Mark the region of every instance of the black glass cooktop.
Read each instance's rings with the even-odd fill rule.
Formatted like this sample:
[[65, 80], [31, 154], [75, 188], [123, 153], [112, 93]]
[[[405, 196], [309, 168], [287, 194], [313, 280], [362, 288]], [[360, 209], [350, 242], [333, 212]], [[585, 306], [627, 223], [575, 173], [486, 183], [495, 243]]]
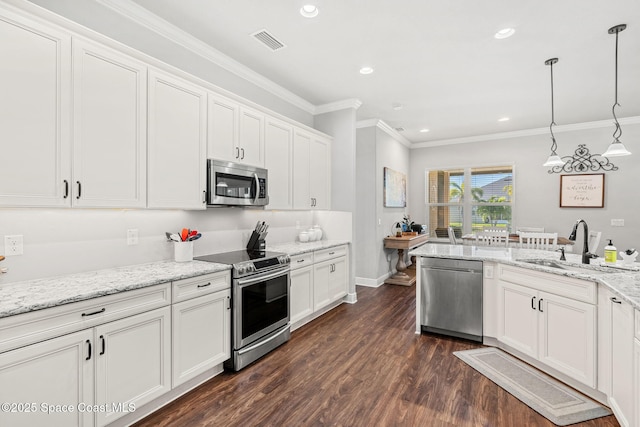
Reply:
[[196, 260], [232, 265], [248, 261], [275, 258], [284, 254], [277, 252], [252, 250], [239, 250], [230, 252], [211, 254], [193, 258]]

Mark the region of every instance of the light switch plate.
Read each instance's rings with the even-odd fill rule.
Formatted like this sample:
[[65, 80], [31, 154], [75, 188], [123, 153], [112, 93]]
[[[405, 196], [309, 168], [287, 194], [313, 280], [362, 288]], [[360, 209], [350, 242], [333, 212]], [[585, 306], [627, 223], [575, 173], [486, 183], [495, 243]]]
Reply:
[[6, 235], [5, 238], [5, 256], [10, 256], [23, 255], [23, 235]]

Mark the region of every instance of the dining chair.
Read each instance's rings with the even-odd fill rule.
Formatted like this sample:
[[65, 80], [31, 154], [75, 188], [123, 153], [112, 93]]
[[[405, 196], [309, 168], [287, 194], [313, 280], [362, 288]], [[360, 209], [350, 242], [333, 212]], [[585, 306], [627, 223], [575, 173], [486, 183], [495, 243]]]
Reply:
[[520, 232], [519, 237], [520, 248], [529, 249], [556, 250], [557, 247], [558, 233], [525, 232]]
[[476, 245], [482, 245], [489, 246], [487, 245], [500, 246], [508, 247], [508, 234], [507, 230], [486, 230], [476, 233], [475, 237], [475, 241]]
[[589, 231], [588, 236], [588, 245], [589, 251], [591, 254], [595, 254], [600, 242], [601, 238], [602, 232], [598, 231]]
[[447, 230], [450, 243], [454, 245], [457, 244], [456, 240], [455, 233], [452, 227], [448, 227]]

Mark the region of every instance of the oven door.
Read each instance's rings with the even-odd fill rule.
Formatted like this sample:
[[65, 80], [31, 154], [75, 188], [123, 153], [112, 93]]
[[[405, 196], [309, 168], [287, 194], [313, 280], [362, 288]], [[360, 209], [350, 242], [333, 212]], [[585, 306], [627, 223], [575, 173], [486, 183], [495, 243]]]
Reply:
[[207, 171], [207, 204], [210, 206], [263, 206], [268, 204], [267, 179], [267, 170], [240, 164], [209, 159]]
[[289, 320], [289, 300], [290, 280], [289, 267], [255, 275], [240, 279], [234, 279], [234, 292], [233, 329], [234, 349], [237, 350], [288, 324]]

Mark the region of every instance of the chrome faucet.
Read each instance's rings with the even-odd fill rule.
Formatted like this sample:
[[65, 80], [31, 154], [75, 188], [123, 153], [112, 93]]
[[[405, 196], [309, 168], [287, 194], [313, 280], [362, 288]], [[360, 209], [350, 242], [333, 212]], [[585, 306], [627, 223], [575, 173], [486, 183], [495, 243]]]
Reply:
[[597, 257], [589, 252], [588, 243], [588, 227], [587, 223], [583, 219], [579, 219], [575, 224], [571, 233], [568, 239], [572, 241], [576, 241], [577, 229], [579, 224], [583, 223], [584, 235], [584, 239], [582, 257], [582, 264], [590, 264], [590, 259]]

